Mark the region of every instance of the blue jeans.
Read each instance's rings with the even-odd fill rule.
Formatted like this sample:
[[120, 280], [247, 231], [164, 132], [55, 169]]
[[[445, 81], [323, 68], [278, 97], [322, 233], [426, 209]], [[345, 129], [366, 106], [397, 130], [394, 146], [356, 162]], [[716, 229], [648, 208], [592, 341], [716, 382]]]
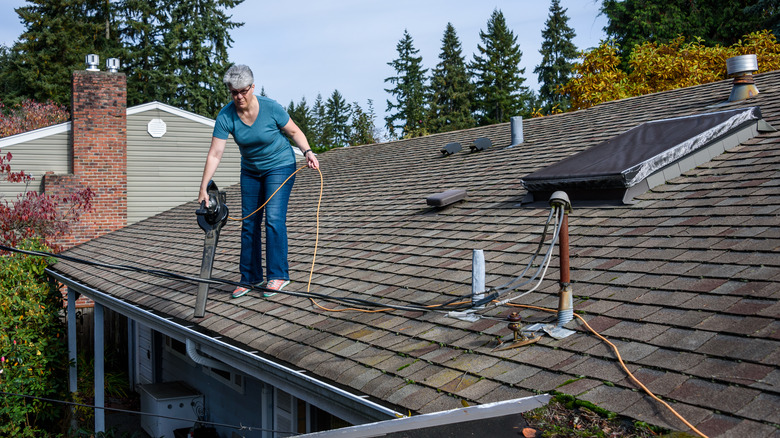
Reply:
[[[262, 248], [262, 220], [265, 212], [266, 252], [266, 274], [268, 280], [282, 279], [289, 280], [288, 249], [286, 218], [288, 203], [295, 177], [292, 177], [273, 197], [264, 208], [242, 222], [240, 265], [241, 282], [247, 284], [255, 284], [263, 281]], [[292, 164], [271, 170], [261, 175], [241, 169], [242, 218], [249, 215], [264, 203], [297, 168]]]

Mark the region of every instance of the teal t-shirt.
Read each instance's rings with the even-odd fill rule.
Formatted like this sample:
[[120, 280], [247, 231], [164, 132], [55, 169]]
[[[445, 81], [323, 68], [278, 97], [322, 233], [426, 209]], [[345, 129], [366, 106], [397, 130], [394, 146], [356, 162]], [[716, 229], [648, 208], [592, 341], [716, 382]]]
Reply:
[[261, 96], [255, 96], [260, 106], [259, 113], [254, 123], [250, 126], [243, 122], [238, 115], [233, 102], [225, 106], [219, 113], [216, 120], [213, 132], [214, 137], [226, 140], [231, 134], [239, 147], [242, 158], [242, 169], [261, 174], [272, 169], [291, 164], [295, 164], [295, 157], [289, 141], [280, 129], [289, 122], [290, 117], [281, 105], [274, 100]]

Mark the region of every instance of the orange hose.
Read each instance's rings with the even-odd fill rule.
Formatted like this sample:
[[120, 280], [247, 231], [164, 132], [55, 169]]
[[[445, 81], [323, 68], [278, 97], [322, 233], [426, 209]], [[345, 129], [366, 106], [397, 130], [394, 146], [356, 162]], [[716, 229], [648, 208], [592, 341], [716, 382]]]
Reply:
[[[596, 331], [587, 323], [583, 317], [575, 313], [574, 314], [587, 329], [604, 342], [608, 344], [614, 351], [621, 366], [633, 382], [637, 384], [641, 388], [651, 397], [663, 405], [674, 415], [693, 431], [703, 438], [709, 438], [705, 434], [700, 431], [684, 418], [667, 403], [658, 397], [653, 393], [632, 374], [627, 367], [622, 359], [617, 346]], [[509, 304], [510, 306], [527, 308], [532, 309], [555, 313], [557, 312], [556, 310], [540, 307], [528, 305], [514, 304]]]

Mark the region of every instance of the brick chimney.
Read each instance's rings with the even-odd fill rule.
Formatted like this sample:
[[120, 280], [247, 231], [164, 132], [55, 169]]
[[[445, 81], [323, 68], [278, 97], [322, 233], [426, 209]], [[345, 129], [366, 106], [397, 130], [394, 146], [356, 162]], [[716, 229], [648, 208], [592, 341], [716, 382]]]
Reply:
[[44, 192], [60, 196], [88, 187], [94, 192], [93, 205], [94, 211], [82, 216], [80, 221], [72, 226], [72, 234], [58, 241], [66, 248], [71, 247], [123, 227], [127, 224], [127, 170], [126, 141], [127, 126], [126, 77], [123, 73], [90, 70], [73, 72], [71, 109], [72, 113], [72, 174], [64, 175], [46, 174], [43, 182]]

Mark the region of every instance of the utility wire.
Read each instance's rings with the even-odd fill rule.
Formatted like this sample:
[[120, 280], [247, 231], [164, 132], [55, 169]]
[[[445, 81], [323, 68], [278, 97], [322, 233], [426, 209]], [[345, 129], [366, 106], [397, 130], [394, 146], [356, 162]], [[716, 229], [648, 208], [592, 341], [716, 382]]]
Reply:
[[562, 211], [562, 207], [557, 207], [553, 208], [556, 214], [556, 225], [550, 246], [541, 265], [539, 267], [534, 275], [526, 281], [519, 285], [513, 287], [512, 289], [516, 289], [533, 281], [541, 270], [541, 276], [535, 286], [529, 290], [510, 298], [505, 299], [496, 303], [496, 306], [503, 305], [526, 295], [538, 289], [545, 277], [552, 258], [552, 250], [557, 242], [562, 225], [565, 213]]
[[333, 296], [315, 292], [301, 292], [289, 290], [277, 291], [258, 286], [217, 278], [205, 279], [163, 270], [143, 268], [129, 265], [122, 265], [98, 262], [65, 255], [39, 251], [24, 250], [0, 244], [0, 250], [41, 257], [51, 257], [78, 264], [83, 264], [100, 268], [143, 273], [159, 277], [198, 283], [207, 283], [211, 285], [226, 285], [234, 287], [241, 286], [258, 291], [265, 291], [305, 298], [317, 298], [322, 300], [354, 306], [363, 306], [371, 308], [389, 308], [394, 310], [417, 311], [429, 311], [435, 308], [446, 306], [453, 310], [468, 308], [470, 305], [454, 303], [450, 304], [446, 303], [430, 305], [416, 304], [403, 305], [385, 304], [361, 298], [341, 296]]
[[[496, 289], [499, 295], [503, 295], [505, 293], [519, 288], [534, 281], [541, 271], [545, 264], [549, 264], [555, 244], [556, 244], [563, 220], [563, 212], [558, 210], [562, 207], [553, 207], [551, 211], [544, 229], [543, 234], [536, 252], [526, 268], [519, 276], [502, 286]], [[530, 267], [533, 261], [539, 253], [543, 245], [544, 240], [546, 236], [548, 226], [553, 213], [555, 213], [555, 220], [554, 233], [550, 244], [544, 259], [532, 277], [521, 283], [515, 284], [522, 279], [525, 273]]]
[[96, 409], [144, 416], [148, 416], [169, 419], [187, 421], [191, 421], [198, 424], [225, 427], [240, 430], [255, 431], [259, 431], [284, 434], [294, 434], [298, 435], [298, 433], [263, 428], [254, 426], [236, 425], [224, 423], [196, 420], [189, 418], [178, 417], [155, 414], [148, 412], [135, 411], [116, 408], [102, 407], [81, 403], [30, 395], [0, 391], [0, 395], [7, 396], [12, 396], [68, 405], [72, 406]]

